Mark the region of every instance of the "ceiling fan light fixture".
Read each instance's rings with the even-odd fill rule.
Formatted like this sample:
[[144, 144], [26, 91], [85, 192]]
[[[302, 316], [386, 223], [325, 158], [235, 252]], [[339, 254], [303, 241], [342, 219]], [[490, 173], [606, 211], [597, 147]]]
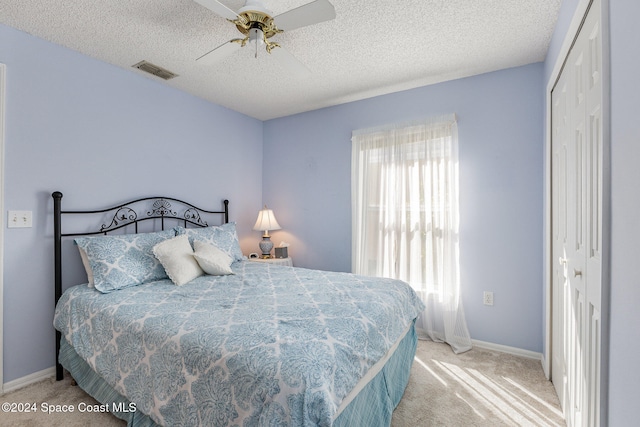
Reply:
[[265, 39], [263, 31], [259, 28], [255, 27], [249, 30], [248, 37], [248, 43], [254, 47], [255, 52], [254, 56], [257, 60], [258, 54], [258, 48], [265, 44]]
[[251, 28], [248, 35], [249, 37], [249, 43], [255, 44], [260, 46], [264, 44], [264, 35], [263, 31], [259, 28]]

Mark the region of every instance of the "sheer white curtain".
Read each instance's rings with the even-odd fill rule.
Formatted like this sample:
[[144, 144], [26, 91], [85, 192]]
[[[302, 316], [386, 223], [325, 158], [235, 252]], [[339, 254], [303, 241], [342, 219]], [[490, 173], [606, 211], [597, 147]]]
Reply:
[[393, 278], [407, 281], [425, 302], [426, 308], [417, 321], [418, 332], [425, 338], [440, 342], [447, 342], [457, 354], [471, 349], [471, 342], [465, 319], [460, 295], [459, 250], [458, 154], [457, 128], [455, 114], [422, 121], [356, 131], [352, 135], [352, 245], [353, 273]]

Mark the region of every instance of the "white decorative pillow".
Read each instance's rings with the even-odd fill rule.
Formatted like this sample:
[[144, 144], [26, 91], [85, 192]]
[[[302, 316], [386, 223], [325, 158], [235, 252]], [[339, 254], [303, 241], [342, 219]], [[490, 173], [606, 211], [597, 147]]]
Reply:
[[193, 255], [197, 262], [204, 272], [210, 275], [225, 275], [234, 274], [231, 267], [233, 260], [226, 252], [214, 246], [207, 243], [196, 240], [194, 242], [195, 253]]
[[86, 252], [83, 248], [78, 246], [79, 251], [83, 265], [87, 274], [88, 283], [88, 287], [93, 288], [94, 286], [94, 280], [93, 273], [88, 256]]
[[239, 261], [243, 260], [243, 255], [239, 244], [239, 240], [237, 234], [235, 221], [217, 226], [212, 226], [201, 228], [191, 228], [187, 229], [180, 226], [176, 227], [176, 235], [187, 234], [191, 243], [196, 240], [198, 240], [212, 245], [228, 254], [234, 261]]
[[176, 285], [180, 286], [204, 274], [198, 263], [194, 257], [194, 253], [187, 236], [183, 234], [168, 240], [161, 242], [153, 247], [153, 252], [164, 268], [169, 277]]

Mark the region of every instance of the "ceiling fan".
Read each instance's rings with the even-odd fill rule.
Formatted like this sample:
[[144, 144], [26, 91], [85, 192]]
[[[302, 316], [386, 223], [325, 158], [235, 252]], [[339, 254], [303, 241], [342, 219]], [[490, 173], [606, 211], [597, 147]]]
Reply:
[[227, 57], [248, 44], [255, 49], [255, 55], [257, 59], [259, 47], [264, 46], [267, 52], [275, 57], [288, 70], [299, 73], [304, 72], [309, 72], [308, 68], [277, 43], [269, 40], [273, 36], [284, 31], [288, 31], [333, 19], [336, 17], [334, 6], [327, 0], [316, 0], [275, 16], [258, 0], [247, 0], [244, 6], [237, 12], [232, 10], [217, 0], [194, 0], [198, 3], [234, 24], [245, 37], [230, 40], [198, 58], [197, 61], [210, 64], [216, 63]]

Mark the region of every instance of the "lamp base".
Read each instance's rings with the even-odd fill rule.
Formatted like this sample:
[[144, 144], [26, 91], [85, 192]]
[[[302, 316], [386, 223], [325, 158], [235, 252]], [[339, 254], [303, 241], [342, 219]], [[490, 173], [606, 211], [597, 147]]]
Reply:
[[262, 240], [259, 244], [260, 249], [262, 253], [261, 258], [266, 259], [271, 258], [271, 251], [274, 245], [271, 241], [269, 236], [264, 236], [263, 235]]

